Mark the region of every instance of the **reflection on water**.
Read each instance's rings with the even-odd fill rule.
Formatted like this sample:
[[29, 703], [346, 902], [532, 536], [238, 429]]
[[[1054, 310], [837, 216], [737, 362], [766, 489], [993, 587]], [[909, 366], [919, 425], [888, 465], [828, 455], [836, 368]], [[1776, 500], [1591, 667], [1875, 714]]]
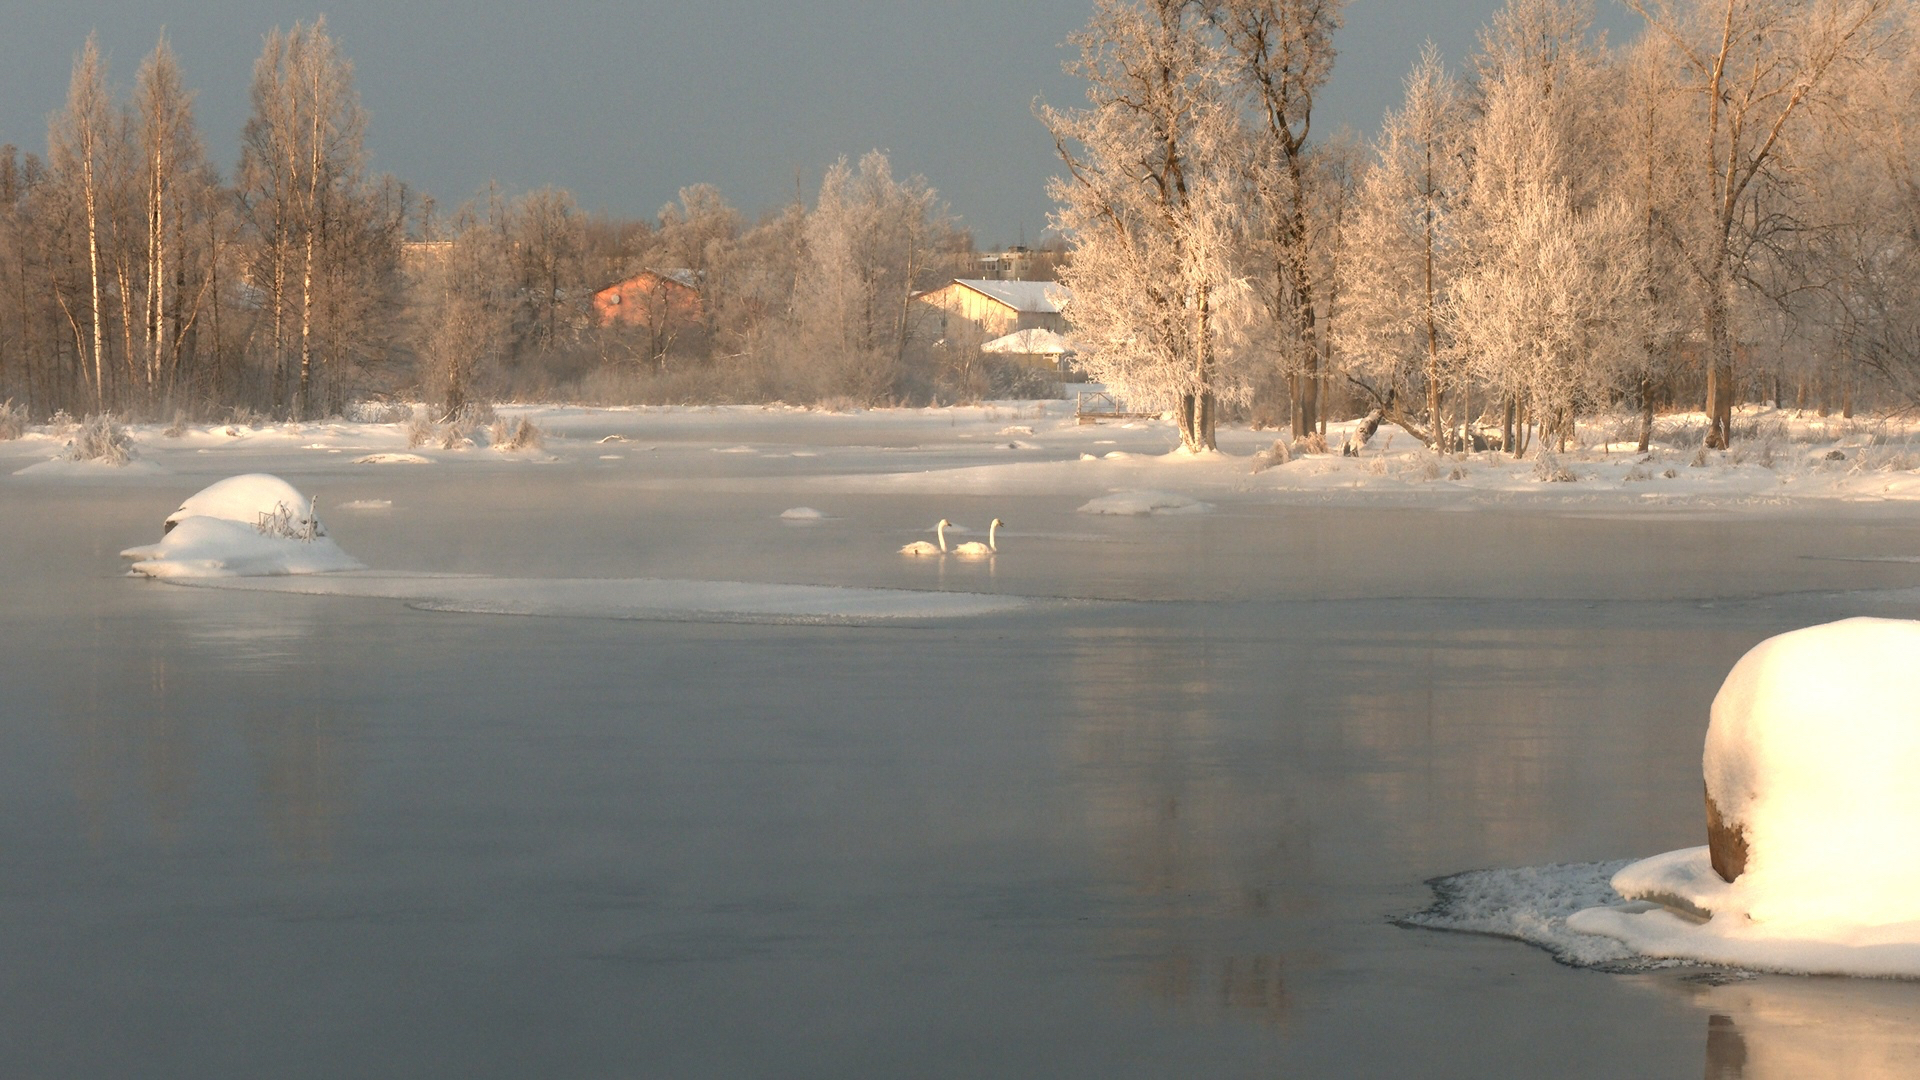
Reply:
[[1704, 1075], [1709, 1080], [1905, 1080], [1920, 1075], [1920, 984], [1878, 980], [1766, 976], [1714, 986], [1682, 979], [1679, 984], [1707, 1010]]
[[118, 668], [110, 668], [105, 650], [88, 650], [89, 665], [71, 681], [61, 699], [62, 722], [73, 747], [73, 785], [87, 842], [96, 850], [104, 847], [121, 803], [138, 799], [148, 824], [164, 849], [179, 842], [192, 801], [195, 778], [196, 716], [177, 705], [168, 657], [157, 648], [123, 658]]
[[346, 726], [331, 711], [298, 705], [277, 705], [256, 710], [247, 719], [244, 731], [271, 840], [280, 857], [296, 863], [322, 863], [332, 860], [335, 840], [350, 796], [350, 757]]
[[1083, 628], [1074, 631], [1069, 663], [1076, 717], [1071, 752], [1081, 772], [1089, 828], [1131, 895], [1132, 917], [1115, 921], [1111, 949], [1131, 970], [1130, 979], [1148, 998], [1186, 1014], [1211, 1009], [1278, 1023], [1288, 1014], [1287, 959], [1280, 951], [1246, 942], [1263, 937], [1257, 926], [1283, 912], [1306, 908], [1306, 897], [1281, 885], [1312, 862], [1305, 816], [1288, 791], [1233, 767], [1226, 753], [1212, 696], [1210, 647], [1204, 638], [1190, 640], [1129, 630]]
[[299, 863], [329, 861], [350, 792], [352, 728], [307, 670], [279, 657], [281, 649], [305, 632], [300, 620], [268, 619], [284, 633], [265, 632], [265, 645], [248, 636], [265, 628], [263, 622], [241, 619], [210, 631], [194, 621], [178, 627], [184, 640], [203, 662], [183, 664], [178, 642], [155, 638], [133, 648], [108, 646], [99, 627], [69, 674], [58, 704], [72, 753], [72, 784], [86, 842], [98, 852], [141, 819], [163, 850], [173, 850], [186, 837], [204, 756], [224, 754], [223, 737], [236, 733], [253, 765], [254, 786], [267, 837], [280, 858]]
[[1747, 1054], [1745, 1041], [1732, 1018], [1721, 1014], [1713, 1014], [1708, 1017], [1705, 1080], [1744, 1080]]

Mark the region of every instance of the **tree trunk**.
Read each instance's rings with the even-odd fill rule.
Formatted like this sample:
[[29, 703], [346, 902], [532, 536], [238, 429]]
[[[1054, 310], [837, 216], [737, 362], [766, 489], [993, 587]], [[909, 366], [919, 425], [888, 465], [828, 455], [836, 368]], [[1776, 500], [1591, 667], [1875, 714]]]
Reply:
[[1640, 417], [1640, 429], [1637, 449], [1639, 453], [1646, 454], [1649, 450], [1654, 418], [1654, 387], [1651, 378], [1642, 376], [1639, 387], [1641, 412]]
[[1727, 449], [1731, 440], [1731, 417], [1734, 401], [1734, 351], [1724, 291], [1716, 289], [1711, 292], [1706, 309], [1707, 351], [1708, 374], [1706, 396], [1706, 410], [1709, 424], [1704, 444], [1708, 449]]

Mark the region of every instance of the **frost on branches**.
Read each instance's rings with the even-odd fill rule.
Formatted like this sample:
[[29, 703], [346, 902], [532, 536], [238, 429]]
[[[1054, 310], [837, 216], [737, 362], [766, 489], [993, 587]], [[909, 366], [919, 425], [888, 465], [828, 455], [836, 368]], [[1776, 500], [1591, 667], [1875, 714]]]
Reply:
[[1053, 183], [1051, 193], [1060, 205], [1054, 225], [1073, 240], [1073, 261], [1061, 276], [1075, 297], [1067, 312], [1086, 371], [1138, 405], [1174, 411], [1185, 450], [1213, 450], [1219, 406], [1249, 398], [1250, 376], [1240, 352], [1222, 347], [1233, 319], [1244, 317], [1248, 289], [1233, 273], [1232, 257], [1243, 200], [1240, 171], [1230, 161], [1237, 128], [1226, 55], [1212, 33], [1205, 6], [1191, 0], [1099, 1], [1089, 27], [1069, 39], [1082, 53], [1068, 69], [1088, 80], [1089, 108], [1041, 111], [1067, 164], [1068, 176]]

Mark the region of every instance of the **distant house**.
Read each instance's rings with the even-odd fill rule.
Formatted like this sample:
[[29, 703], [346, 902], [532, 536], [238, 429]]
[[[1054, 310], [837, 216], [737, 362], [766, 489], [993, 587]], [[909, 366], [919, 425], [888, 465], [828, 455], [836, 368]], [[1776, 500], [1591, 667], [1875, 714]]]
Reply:
[[977, 340], [997, 338], [1022, 330], [1042, 329], [1064, 334], [1066, 327], [1064, 308], [1072, 296], [1068, 289], [1053, 281], [957, 279], [944, 286], [922, 293], [917, 298], [938, 337], [949, 339], [965, 335]]
[[682, 269], [647, 269], [631, 277], [595, 292], [592, 299], [596, 324], [603, 327], [617, 326], [646, 328], [656, 333], [670, 326], [694, 326], [700, 322], [703, 307], [697, 276], [693, 271]]
[[1074, 353], [1067, 339], [1055, 331], [1039, 328], [1028, 328], [984, 343], [981, 347], [982, 352], [999, 355], [1037, 370], [1054, 371], [1066, 371], [1067, 358]]

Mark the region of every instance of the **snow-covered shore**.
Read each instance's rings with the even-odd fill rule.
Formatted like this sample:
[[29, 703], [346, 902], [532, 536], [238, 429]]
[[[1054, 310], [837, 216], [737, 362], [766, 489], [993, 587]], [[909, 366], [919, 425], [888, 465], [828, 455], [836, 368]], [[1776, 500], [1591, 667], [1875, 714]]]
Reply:
[[1353, 423], [1329, 424], [1330, 454], [1302, 454], [1268, 468], [1276, 432], [1234, 427], [1220, 431], [1221, 454], [1179, 453], [1172, 423], [1153, 419], [1077, 423], [1072, 401], [1050, 401], [956, 407], [833, 412], [783, 406], [597, 408], [547, 405], [500, 405], [501, 416], [531, 419], [547, 437], [540, 453], [494, 452], [484, 445], [409, 445], [408, 424], [344, 422], [129, 426], [137, 469], [58, 461], [67, 433], [42, 427], [0, 446], [0, 474], [40, 482], [155, 482], [170, 474], [230, 473], [265, 468], [306, 472], [414, 466], [517, 468], [563, 465], [642, 470], [684, 452], [724, 453], [803, 468], [810, 486], [825, 490], [920, 492], [1056, 492], [1086, 500], [1118, 494], [1170, 495], [1202, 504], [1297, 502], [1616, 512], [1814, 507], [1831, 504], [1920, 501], [1920, 425], [1908, 421], [1828, 418], [1771, 410], [1744, 412], [1733, 450], [1700, 452], [1698, 414], [1661, 417], [1650, 453], [1639, 454], [1630, 438], [1631, 417], [1583, 425], [1581, 443], [1560, 454], [1531, 453], [1521, 461], [1499, 452], [1435, 455], [1389, 424], [1354, 458], [1337, 453]]

